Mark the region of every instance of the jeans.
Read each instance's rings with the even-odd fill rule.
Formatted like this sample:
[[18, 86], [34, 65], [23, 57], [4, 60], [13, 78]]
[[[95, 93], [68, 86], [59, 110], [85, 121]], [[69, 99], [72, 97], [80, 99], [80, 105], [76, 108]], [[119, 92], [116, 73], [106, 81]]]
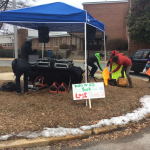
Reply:
[[15, 73], [16, 77], [16, 91], [17, 93], [21, 93], [20, 78], [23, 73], [24, 75], [24, 92], [28, 92], [28, 78], [30, 74], [30, 69], [28, 68], [24, 68], [26, 67], [17, 69]]
[[123, 66], [121, 71], [122, 77], [123, 79], [124, 77], [124, 70], [128, 79], [129, 78], [130, 78], [129, 74], [130, 68], [131, 70], [132, 65], [128, 66]]
[[98, 68], [93, 62], [93, 64], [91, 63], [87, 64], [91, 67], [92, 67], [91, 72], [90, 70], [90, 74], [93, 78], [94, 76], [94, 75]]

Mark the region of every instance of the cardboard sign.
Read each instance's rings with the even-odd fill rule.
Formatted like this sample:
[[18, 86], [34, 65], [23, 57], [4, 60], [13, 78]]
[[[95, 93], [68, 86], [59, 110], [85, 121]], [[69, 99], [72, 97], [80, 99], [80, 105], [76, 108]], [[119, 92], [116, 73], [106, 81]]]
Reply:
[[88, 99], [101, 98], [105, 98], [105, 96], [104, 83], [102, 82], [98, 82], [96, 83], [88, 83], [76, 84], [72, 84], [73, 94], [73, 100], [77, 100]]

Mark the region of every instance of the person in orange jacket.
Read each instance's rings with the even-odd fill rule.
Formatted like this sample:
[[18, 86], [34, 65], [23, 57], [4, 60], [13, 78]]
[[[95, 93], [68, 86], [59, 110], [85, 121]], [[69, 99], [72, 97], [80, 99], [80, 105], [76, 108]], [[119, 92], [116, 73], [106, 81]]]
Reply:
[[116, 63], [117, 64], [118, 64], [117, 68], [115, 69], [111, 72], [110, 73], [110, 74], [119, 70], [122, 65], [123, 65], [121, 72], [122, 76], [123, 79], [124, 77], [124, 70], [128, 79], [130, 89], [131, 88], [133, 88], [132, 81], [129, 75], [129, 72], [132, 66], [132, 62], [131, 59], [128, 58], [128, 57], [118, 54], [112, 58], [112, 62]]

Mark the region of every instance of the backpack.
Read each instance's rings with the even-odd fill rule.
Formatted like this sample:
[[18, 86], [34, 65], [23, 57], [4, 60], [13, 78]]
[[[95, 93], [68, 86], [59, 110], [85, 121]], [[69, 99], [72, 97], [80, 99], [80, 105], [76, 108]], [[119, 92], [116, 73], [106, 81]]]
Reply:
[[113, 86], [117, 85], [116, 84], [116, 79], [109, 79], [108, 81], [108, 85], [109, 84]]
[[4, 82], [0, 89], [1, 91], [5, 91], [9, 92], [16, 91], [16, 84], [12, 82], [6, 82], [5, 84]]

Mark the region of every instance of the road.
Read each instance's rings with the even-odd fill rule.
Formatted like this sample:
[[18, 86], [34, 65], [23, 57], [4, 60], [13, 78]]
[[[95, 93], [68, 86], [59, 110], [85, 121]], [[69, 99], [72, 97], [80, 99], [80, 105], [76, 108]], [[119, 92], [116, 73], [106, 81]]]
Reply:
[[[132, 71], [130, 71], [130, 74], [131, 76], [143, 79], [148, 80], [148, 79], [147, 75], [143, 73], [139, 73], [137, 74]], [[11, 62], [13, 61], [7, 60], [0, 60], [0, 66], [11, 66]], [[83, 62], [74, 62], [74, 65], [77, 66], [81, 67], [83, 70], [85, 67], [85, 66]], [[105, 68], [106, 68], [106, 63], [101, 63], [102, 67]], [[90, 66], [89, 68], [91, 68]]]

